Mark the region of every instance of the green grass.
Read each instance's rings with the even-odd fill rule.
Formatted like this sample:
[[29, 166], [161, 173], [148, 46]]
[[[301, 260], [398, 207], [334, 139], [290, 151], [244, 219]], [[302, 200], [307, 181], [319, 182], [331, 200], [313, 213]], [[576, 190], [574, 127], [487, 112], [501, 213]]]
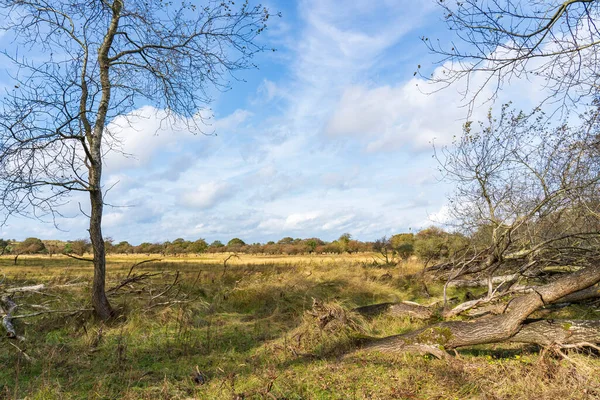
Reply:
[[[428, 283], [433, 298], [428, 298], [421, 282], [404, 278], [406, 273], [419, 271], [415, 263], [390, 269], [375, 268], [359, 257], [322, 258], [292, 257], [271, 259], [246, 257], [230, 264], [224, 277], [222, 259], [197, 257], [167, 260], [139, 266], [134, 272], [161, 273], [149, 279], [126, 287], [109, 297], [120, 316], [106, 325], [87, 311], [64, 315], [50, 314], [19, 320], [16, 325], [26, 341], [0, 340], [0, 399], [232, 399], [236, 398], [279, 399], [452, 399], [479, 398], [510, 399], [590, 399], [600, 397], [600, 363], [598, 359], [580, 354], [569, 355], [577, 364], [549, 357], [540, 358], [537, 348], [502, 344], [462, 350], [459, 357], [450, 362], [411, 355], [389, 355], [354, 352], [353, 342], [362, 334], [382, 336], [405, 332], [420, 327], [418, 322], [381, 316], [372, 320], [355, 319], [358, 329], [334, 322], [321, 331], [308, 313], [315, 298], [346, 309], [382, 301], [410, 300], [428, 303], [439, 299], [441, 287]], [[46, 283], [48, 290], [14, 298], [21, 305], [18, 315], [38, 311], [33, 305], [43, 305], [51, 309], [70, 309], [89, 308], [88, 294], [92, 268], [88, 263], [61, 257], [20, 257], [15, 267], [12, 258], [0, 258], [0, 272], [6, 275], [4, 287]], [[131, 265], [142, 258], [121, 256], [109, 258], [107, 287], [113, 287], [126, 276]], [[192, 380], [197, 367], [207, 382], [199, 385]], [[562, 316], [571, 316], [585, 311], [561, 309]], [[161, 296], [174, 280], [176, 270], [181, 274], [178, 283]], [[28, 355], [29, 361], [12, 343]], [[464, 296], [463, 291], [451, 295]]]

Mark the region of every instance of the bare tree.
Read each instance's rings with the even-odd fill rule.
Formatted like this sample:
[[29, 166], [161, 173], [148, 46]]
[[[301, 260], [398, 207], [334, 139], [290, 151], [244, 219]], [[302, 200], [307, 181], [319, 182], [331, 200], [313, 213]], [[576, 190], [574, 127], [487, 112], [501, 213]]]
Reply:
[[115, 117], [129, 115], [141, 104], [150, 104], [165, 111], [167, 123], [184, 123], [191, 128], [198, 128], [199, 111], [210, 99], [208, 87], [227, 88], [232, 71], [254, 67], [251, 57], [263, 49], [255, 39], [265, 29], [269, 14], [267, 8], [229, 1], [207, 1], [205, 7], [186, 1], [176, 6], [170, 2], [138, 0], [67, 1], [45, 0], [0, 0], [0, 8], [6, 34], [14, 40], [15, 46], [4, 53], [10, 62], [14, 86], [3, 98], [0, 114], [0, 201], [6, 216], [16, 214], [37, 218], [56, 218], [67, 195], [75, 191], [88, 193], [90, 199], [89, 232], [93, 249], [94, 271], [92, 302], [98, 316], [105, 319], [114, 314], [105, 294], [105, 248], [101, 229], [105, 190], [102, 184], [103, 156], [118, 145], [118, 137], [109, 124]]
[[[583, 101], [591, 102], [596, 95], [600, 79], [599, 61], [600, 53], [600, 33], [597, 23], [600, 12], [600, 3], [593, 0], [541, 1], [537, 0], [475, 0], [453, 1], [441, 0], [437, 3], [442, 7], [445, 21], [455, 36], [455, 41], [449, 43], [425, 37], [421, 38], [431, 51], [441, 56], [440, 62], [443, 71], [429, 78], [443, 86], [452, 84], [458, 81], [467, 82], [468, 87], [465, 93], [469, 101], [481, 94], [483, 87], [491, 88], [494, 97], [511, 79], [541, 79], [540, 85], [548, 90], [549, 99], [569, 108]], [[481, 79], [473, 79], [477, 73]]]
[[600, 297], [600, 149], [598, 141], [600, 114], [598, 110], [581, 115], [578, 126], [552, 125], [540, 110], [534, 118], [512, 111], [506, 105], [497, 119], [490, 114], [488, 120], [479, 124], [466, 124], [464, 132], [454, 145], [441, 150], [444, 171], [457, 187], [452, 207], [457, 224], [472, 239], [471, 246], [429, 270], [441, 275], [446, 282], [446, 287], [462, 277], [467, 284], [488, 286], [487, 293], [458, 304], [444, 301], [443, 305], [434, 305], [424, 314], [422, 305], [402, 303], [400, 307], [374, 305], [366, 308], [427, 319], [436, 314], [446, 319], [462, 315], [467, 321], [444, 321], [407, 334], [366, 341], [367, 348], [383, 351], [427, 351], [441, 356], [440, 346], [446, 349], [481, 344], [508, 341], [571, 346], [600, 343], [600, 324], [584, 320], [564, 322], [553, 318], [533, 323], [527, 319], [544, 306], [549, 313], [553, 303], [579, 302]]
[[442, 149], [442, 165], [448, 179], [456, 183], [456, 191], [451, 201], [453, 217], [462, 228], [480, 236], [475, 258], [468, 256], [462, 257], [469, 261], [460, 263], [460, 270], [453, 274], [454, 279], [464, 274], [483, 273], [490, 277], [499, 270], [533, 276], [542, 272], [548, 267], [585, 267], [596, 261], [599, 255], [596, 250], [600, 237], [600, 220], [598, 216], [600, 185], [600, 156], [595, 133], [599, 115], [597, 110], [584, 115], [580, 126], [571, 128], [564, 124], [553, 128], [541, 111], [536, 112], [537, 116], [532, 120], [523, 114], [510, 111], [506, 105], [497, 120], [490, 114], [487, 122], [476, 127], [466, 123], [464, 135], [453, 146]]
[[[478, 124], [467, 122], [463, 133], [454, 144], [437, 152], [442, 170], [457, 189], [450, 203], [457, 226], [471, 238], [470, 246], [443, 263], [428, 268], [446, 280], [445, 290], [461, 278], [468, 285], [488, 285], [487, 294], [450, 307], [448, 298], [434, 311], [445, 319], [462, 315], [465, 321], [444, 321], [407, 334], [369, 340], [364, 346], [378, 351], [418, 351], [443, 356], [446, 349], [496, 342], [520, 342], [569, 347], [588, 346], [599, 349], [600, 323], [594, 321], [528, 320], [533, 314], [545, 308], [543, 315], [552, 315], [552, 306], [557, 303], [579, 302], [600, 297], [600, 159], [598, 91], [600, 35], [596, 25], [600, 9], [600, 2], [591, 0], [548, 1], [528, 0], [476, 0], [454, 1], [439, 0], [446, 22], [458, 40], [450, 43], [422, 38], [430, 50], [441, 56], [441, 68], [428, 78], [440, 87], [466, 83], [465, 95], [471, 110], [484, 88], [491, 89], [492, 99], [513, 79], [539, 79], [548, 96], [545, 101], [558, 102], [562, 119], [541, 113], [541, 106], [529, 113], [513, 112], [505, 105], [497, 117], [490, 111], [487, 120]], [[390, 313], [410, 315], [407, 303], [398, 308], [370, 306]], [[423, 306], [413, 305], [421, 312]]]

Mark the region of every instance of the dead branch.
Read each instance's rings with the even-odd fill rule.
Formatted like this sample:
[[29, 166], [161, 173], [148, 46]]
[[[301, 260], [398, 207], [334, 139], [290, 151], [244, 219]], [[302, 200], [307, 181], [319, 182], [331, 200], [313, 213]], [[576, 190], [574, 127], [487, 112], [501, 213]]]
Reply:
[[2, 320], [2, 324], [6, 330], [8, 338], [17, 338], [16, 330], [12, 322], [13, 318], [12, 314], [14, 313], [18, 306], [9, 296], [5, 295], [0, 300], [0, 311], [4, 314]]
[[155, 303], [150, 305], [145, 308], [147, 310], [157, 307], [162, 306], [169, 306], [177, 304], [184, 304], [189, 303], [193, 301], [192, 299], [188, 300], [175, 300], [158, 303]]
[[223, 272], [221, 278], [222, 278], [225, 276], [227, 268], [227, 263], [232, 257], [239, 259], [241, 258], [236, 254], [238, 253], [233, 253], [235, 254], [230, 254], [223, 262], [223, 267], [224, 265]]
[[66, 256], [80, 261], [93, 262], [95, 261], [92, 259], [81, 257], [75, 256], [71, 254], [65, 253], [61, 253]]
[[125, 279], [119, 284], [107, 290], [107, 293], [109, 293], [113, 294], [120, 289], [125, 286], [130, 284], [139, 282], [154, 276], [161, 275], [161, 273], [143, 273], [138, 275], [134, 275]]
[[36, 361], [35, 360], [35, 359], [26, 353], [20, 348], [13, 343], [11, 342], [7, 342], [19, 351], [28, 362]]
[[74, 315], [81, 312], [93, 311], [93, 309], [89, 308], [81, 308], [83, 309], [60, 310], [47, 310], [26, 314], [12, 316], [12, 319], [21, 319], [35, 317], [40, 315], [49, 314], [69, 314]]
[[36, 292], [45, 289], [45, 285], [43, 284], [37, 284], [39, 285], [26, 286], [22, 287], [10, 288], [3, 290], [7, 293], [28, 292]]
[[[449, 287], [480, 287], [487, 286], [490, 282], [490, 281], [487, 277], [486, 279], [470, 280], [457, 280], [449, 281], [448, 284]], [[513, 275], [496, 276], [491, 278], [491, 283], [494, 284], [502, 284], [508, 282], [515, 281], [520, 276], [517, 274], [511, 274]]]
[[178, 281], [180, 274], [179, 270], [178, 272], [177, 270], [176, 273], [174, 280], [165, 290], [160, 293], [156, 295], [151, 298], [151, 301], [156, 299], [164, 295], [171, 290]]
[[131, 276], [133, 269], [137, 266], [147, 263], [158, 261], [162, 261], [162, 259], [148, 259], [150, 260], [146, 260], [133, 264], [130, 269], [128, 273], [127, 278], [128, 278]]

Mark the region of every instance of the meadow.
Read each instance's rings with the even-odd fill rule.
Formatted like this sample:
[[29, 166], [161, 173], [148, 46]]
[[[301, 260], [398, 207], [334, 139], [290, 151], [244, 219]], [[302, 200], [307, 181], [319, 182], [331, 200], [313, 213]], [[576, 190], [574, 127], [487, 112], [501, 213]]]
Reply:
[[[107, 259], [107, 286], [110, 300], [119, 315], [107, 324], [94, 318], [88, 301], [92, 272], [91, 263], [62, 256], [20, 256], [15, 266], [13, 257], [0, 257], [0, 294], [7, 288], [44, 284], [42, 291], [15, 293], [13, 299], [19, 306], [15, 323], [22, 340], [0, 337], [0, 399], [474, 399], [600, 399], [600, 357], [571, 351], [566, 360], [537, 347], [512, 344], [489, 345], [459, 350], [447, 360], [408, 354], [386, 354], [362, 352], [355, 344], [364, 336], [384, 336], [406, 332], [420, 327], [422, 322], [384, 316], [367, 319], [351, 313], [351, 308], [381, 302], [408, 300], [429, 304], [441, 300], [441, 284], [421, 277], [422, 264], [415, 260], [388, 267], [375, 266], [373, 253], [349, 255], [289, 256], [240, 255], [226, 260], [228, 254], [177, 257], [114, 255]], [[320, 328], [312, 313], [314, 299], [346, 313], [347, 319]], [[455, 290], [450, 294], [461, 299], [468, 295], [466, 290]], [[560, 311], [568, 316], [579, 311], [571, 308]]]

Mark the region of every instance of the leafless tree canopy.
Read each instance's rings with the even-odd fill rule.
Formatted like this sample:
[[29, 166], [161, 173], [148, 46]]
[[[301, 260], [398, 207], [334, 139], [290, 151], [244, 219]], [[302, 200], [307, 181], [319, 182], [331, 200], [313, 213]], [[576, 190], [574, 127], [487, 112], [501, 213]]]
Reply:
[[[570, 107], [581, 101], [589, 103], [595, 98], [600, 81], [599, 56], [600, 32], [598, 28], [600, 13], [600, 3], [593, 0], [545, 1], [537, 0], [474, 0], [456, 1], [440, 0], [444, 18], [449, 28], [455, 34], [456, 40], [448, 44], [426, 37], [422, 38], [430, 50], [441, 56], [440, 62], [443, 66], [443, 72], [432, 77], [434, 81], [447, 85], [463, 79], [469, 83], [469, 99], [480, 94], [484, 87], [490, 87], [495, 96], [502, 87], [512, 79], [539, 79], [541, 85], [547, 89], [551, 100]], [[484, 79], [473, 81], [473, 73], [479, 73]]]
[[[172, 118], [193, 120], [198, 117], [198, 110], [210, 101], [209, 91], [212, 87], [227, 88], [232, 71], [252, 67], [252, 55], [263, 49], [253, 40], [264, 28], [268, 13], [266, 9], [245, 4], [240, 7], [227, 3], [216, 2], [202, 8], [185, 1], [181, 7], [174, 7], [160, 1], [91, 2], [83, 1], [11, 1], [0, 1], [5, 31], [15, 39], [15, 46], [4, 53], [12, 64], [11, 70], [15, 84], [4, 96], [0, 117], [2, 151], [0, 161], [0, 195], [4, 211], [22, 213], [36, 212], [41, 213], [54, 212], [63, 195], [72, 190], [89, 190], [88, 173], [91, 137], [95, 129], [119, 115], [125, 115], [141, 104], [150, 104], [167, 111]], [[103, 91], [101, 76], [103, 69], [107, 70], [110, 87], [109, 103], [103, 104]], [[118, 25], [108, 43], [106, 35], [116, 8], [120, 6]], [[104, 132], [109, 135], [103, 148], [113, 146], [111, 132]]]
[[462, 254], [463, 261], [457, 264], [454, 278], [463, 274], [476, 273], [493, 274], [504, 268], [504, 272], [535, 276], [546, 268], [581, 268], [599, 262], [600, 228], [600, 150], [598, 144], [598, 110], [582, 115], [578, 126], [571, 127], [564, 124], [556, 127], [538, 110], [535, 118], [510, 110], [506, 105], [497, 119], [490, 114], [486, 122], [466, 125], [463, 134], [453, 146], [442, 149], [442, 168], [448, 178], [457, 185], [451, 203], [452, 216], [473, 238], [473, 247]]
[[0, 0], [0, 14], [6, 34], [14, 39], [12, 50], [4, 52], [9, 61], [15, 86], [3, 96], [0, 112], [0, 199], [4, 215], [19, 214], [37, 217], [56, 216], [64, 196], [73, 191], [89, 192], [90, 198], [90, 237], [94, 251], [95, 274], [93, 303], [99, 315], [107, 317], [112, 313], [103, 292], [105, 256], [101, 227], [104, 190], [101, 179], [104, 153], [118, 146], [118, 140], [108, 127], [116, 116], [126, 116], [141, 105], [148, 104], [165, 111], [169, 122], [182, 121], [192, 128], [200, 117], [198, 111], [210, 101], [210, 88], [227, 88], [233, 71], [253, 67], [252, 57], [263, 49], [255, 39], [265, 29], [269, 14], [266, 8], [232, 1], [208, 1], [204, 7], [187, 1], [176, 4], [164, 1], [128, 0], [76, 1], [17, 0]]

